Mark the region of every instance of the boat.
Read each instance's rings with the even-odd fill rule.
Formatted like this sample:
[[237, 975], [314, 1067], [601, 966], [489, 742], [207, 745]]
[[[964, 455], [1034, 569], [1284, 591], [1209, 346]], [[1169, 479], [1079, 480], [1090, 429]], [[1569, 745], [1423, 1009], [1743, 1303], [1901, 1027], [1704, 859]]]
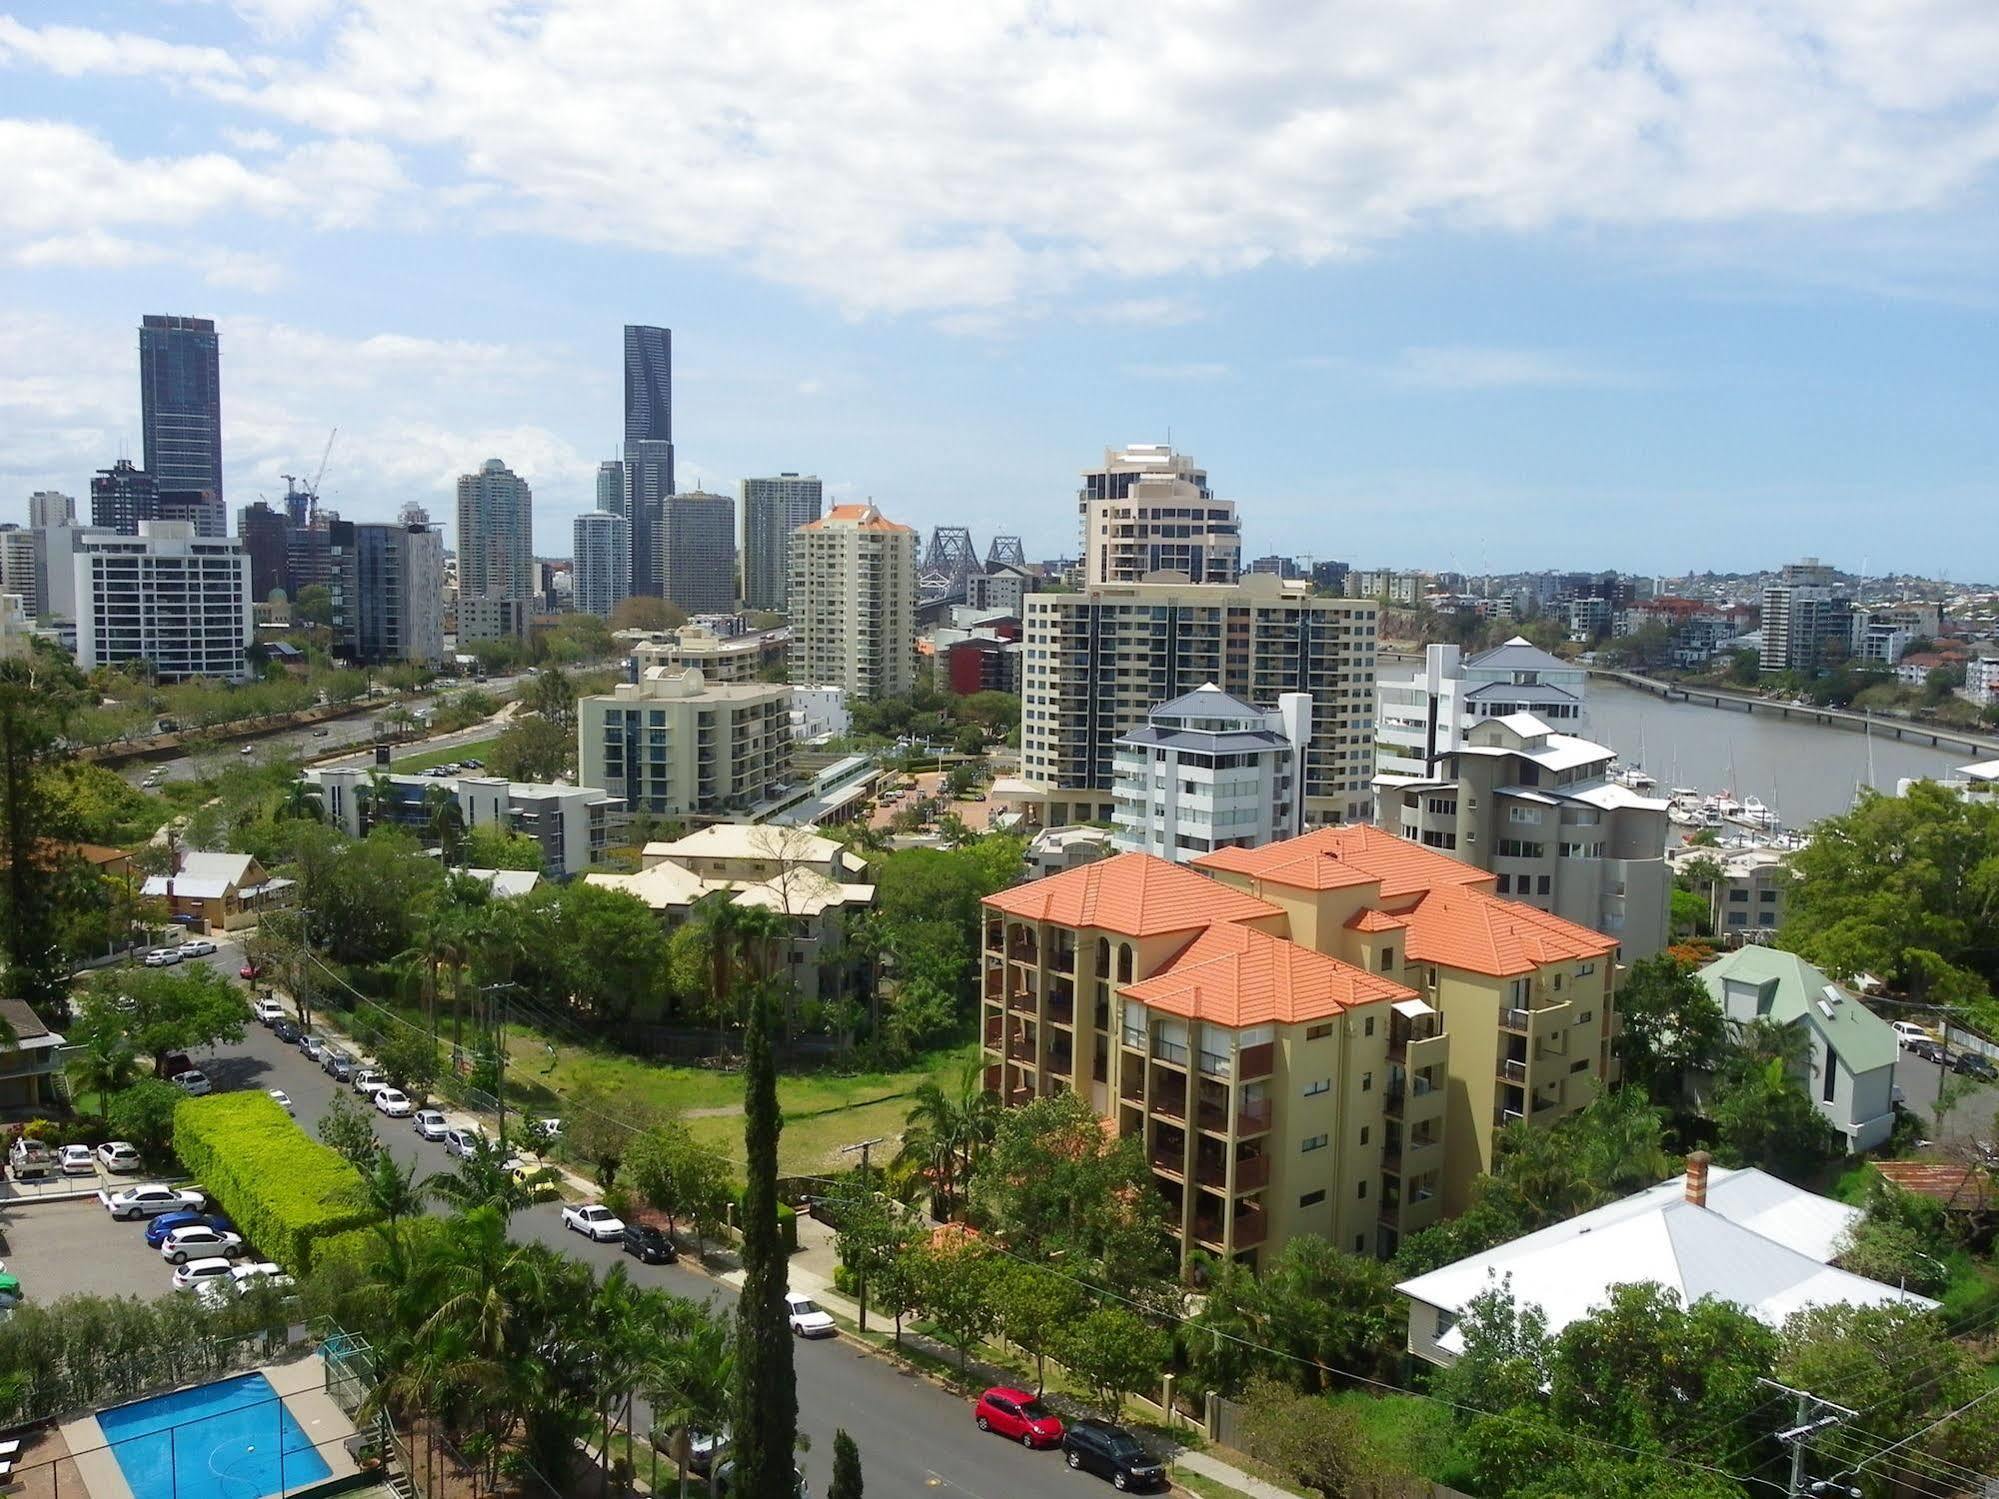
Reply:
[[1608, 778], [1614, 783], [1636, 792], [1645, 792], [1657, 788], [1658, 780], [1637, 766], [1612, 771]]
[[1723, 791], [1703, 798], [1700, 809], [1710, 825], [1739, 818], [1744, 805], [1735, 799], [1731, 792]]
[[1732, 819], [1745, 825], [1762, 831], [1775, 831], [1780, 825], [1780, 819], [1776, 810], [1763, 803], [1759, 798], [1751, 795], [1742, 802], [1739, 810]]

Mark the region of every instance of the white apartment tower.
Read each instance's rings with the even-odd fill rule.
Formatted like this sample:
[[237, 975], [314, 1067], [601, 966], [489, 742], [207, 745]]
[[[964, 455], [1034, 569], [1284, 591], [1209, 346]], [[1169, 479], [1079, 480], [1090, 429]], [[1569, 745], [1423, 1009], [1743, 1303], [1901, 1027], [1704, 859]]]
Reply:
[[630, 595], [630, 543], [628, 522], [623, 515], [603, 509], [577, 516], [573, 524], [573, 610], [606, 618]]
[[819, 518], [823, 511], [823, 483], [817, 476], [785, 472], [774, 477], [741, 480], [743, 593], [746, 608], [782, 612], [788, 607], [788, 542], [792, 531]]
[[74, 524], [76, 517], [76, 502], [74, 498], [59, 491], [43, 490], [32, 493], [29, 502], [29, 529], [37, 530], [56, 525]]
[[239, 538], [198, 538], [191, 522], [141, 521], [137, 537], [99, 531], [79, 533], [74, 563], [77, 616], [77, 660], [85, 672], [98, 665], [144, 660], [162, 680], [208, 677], [242, 680], [247, 674], [245, 654], [254, 636], [249, 559]]
[[789, 676], [793, 683], [843, 687], [851, 697], [876, 699], [910, 694], [915, 680], [916, 534], [913, 528], [887, 520], [873, 504], [843, 505], [794, 531], [789, 538], [789, 600], [792, 629]]
[[1516, 635], [1497, 647], [1466, 658], [1457, 644], [1428, 645], [1422, 667], [1408, 677], [1382, 678], [1377, 685], [1376, 745], [1378, 775], [1391, 781], [1429, 777], [1438, 759], [1460, 748], [1469, 729], [1481, 721], [1522, 712], [1534, 714], [1558, 733], [1576, 735], [1586, 728], [1587, 669], [1575, 663], [1565, 662]]
[[1282, 694], [1274, 711], [1258, 708], [1209, 684], [1153, 709], [1145, 724], [1115, 741], [1114, 847], [1181, 863], [1222, 848], [1259, 846], [1303, 832], [1302, 791], [1312, 712], [1311, 698], [1303, 693]]
[[457, 486], [458, 635], [461, 642], [510, 634], [525, 638], [533, 616], [534, 576], [530, 486], [497, 458], [490, 458], [477, 473], [460, 476]]
[[1234, 503], [1214, 500], [1205, 471], [1167, 445], [1143, 444], [1105, 452], [1102, 468], [1084, 472], [1080, 496], [1085, 587], [1143, 582], [1153, 572], [1177, 572], [1193, 583], [1234, 584], [1240, 578], [1240, 529]]

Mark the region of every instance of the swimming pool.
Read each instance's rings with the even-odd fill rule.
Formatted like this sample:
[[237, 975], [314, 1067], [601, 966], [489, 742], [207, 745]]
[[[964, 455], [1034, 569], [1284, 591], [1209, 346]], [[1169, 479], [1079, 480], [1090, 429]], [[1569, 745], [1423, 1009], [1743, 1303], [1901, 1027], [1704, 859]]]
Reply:
[[252, 1373], [120, 1406], [100, 1413], [97, 1420], [136, 1499], [257, 1499], [324, 1480], [331, 1471], [263, 1374]]

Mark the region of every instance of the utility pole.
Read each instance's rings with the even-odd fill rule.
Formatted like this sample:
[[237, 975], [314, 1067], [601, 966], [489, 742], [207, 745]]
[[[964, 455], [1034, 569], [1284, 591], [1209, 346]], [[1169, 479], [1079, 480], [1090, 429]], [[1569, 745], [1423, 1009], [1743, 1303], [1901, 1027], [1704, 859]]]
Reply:
[[[869, 1172], [869, 1157], [872, 1146], [884, 1143], [883, 1137], [876, 1137], [841, 1148], [841, 1154], [848, 1154], [858, 1151], [861, 1157], [860, 1174], [863, 1191], [871, 1191]], [[867, 1278], [864, 1269], [857, 1278], [859, 1326], [862, 1333], [866, 1333], [867, 1297]]]
[[1806, 1451], [1810, 1439], [1819, 1432], [1856, 1417], [1856, 1411], [1770, 1379], [1762, 1378], [1758, 1383], [1794, 1397], [1796, 1401], [1794, 1425], [1773, 1434], [1776, 1440], [1791, 1450], [1791, 1464], [1787, 1493], [1791, 1499], [1805, 1499], [1805, 1495], [1830, 1492], [1824, 1484], [1814, 1484], [1807, 1488], [1804, 1470]]
[[[489, 1000], [489, 1029], [493, 1039], [496, 1071], [495, 1078], [496, 1133], [498, 1149], [504, 1159], [506, 1149], [504, 1089], [505, 1083], [506, 1050], [504, 1034], [504, 1002], [495, 997]], [[520, 987], [515, 981], [507, 980], [481, 987], [481, 993], [497, 996], [497, 992]]]

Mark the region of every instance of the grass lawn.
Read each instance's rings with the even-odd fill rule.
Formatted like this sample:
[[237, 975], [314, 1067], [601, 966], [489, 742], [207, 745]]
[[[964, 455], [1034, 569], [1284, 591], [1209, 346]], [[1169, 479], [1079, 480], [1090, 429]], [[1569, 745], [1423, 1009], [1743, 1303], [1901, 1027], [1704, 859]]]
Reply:
[[388, 770], [393, 773], [407, 774], [438, 766], [461, 762], [468, 757], [487, 760], [497, 740], [496, 737], [460, 744], [449, 748], [433, 749], [406, 756], [393, 756]]

